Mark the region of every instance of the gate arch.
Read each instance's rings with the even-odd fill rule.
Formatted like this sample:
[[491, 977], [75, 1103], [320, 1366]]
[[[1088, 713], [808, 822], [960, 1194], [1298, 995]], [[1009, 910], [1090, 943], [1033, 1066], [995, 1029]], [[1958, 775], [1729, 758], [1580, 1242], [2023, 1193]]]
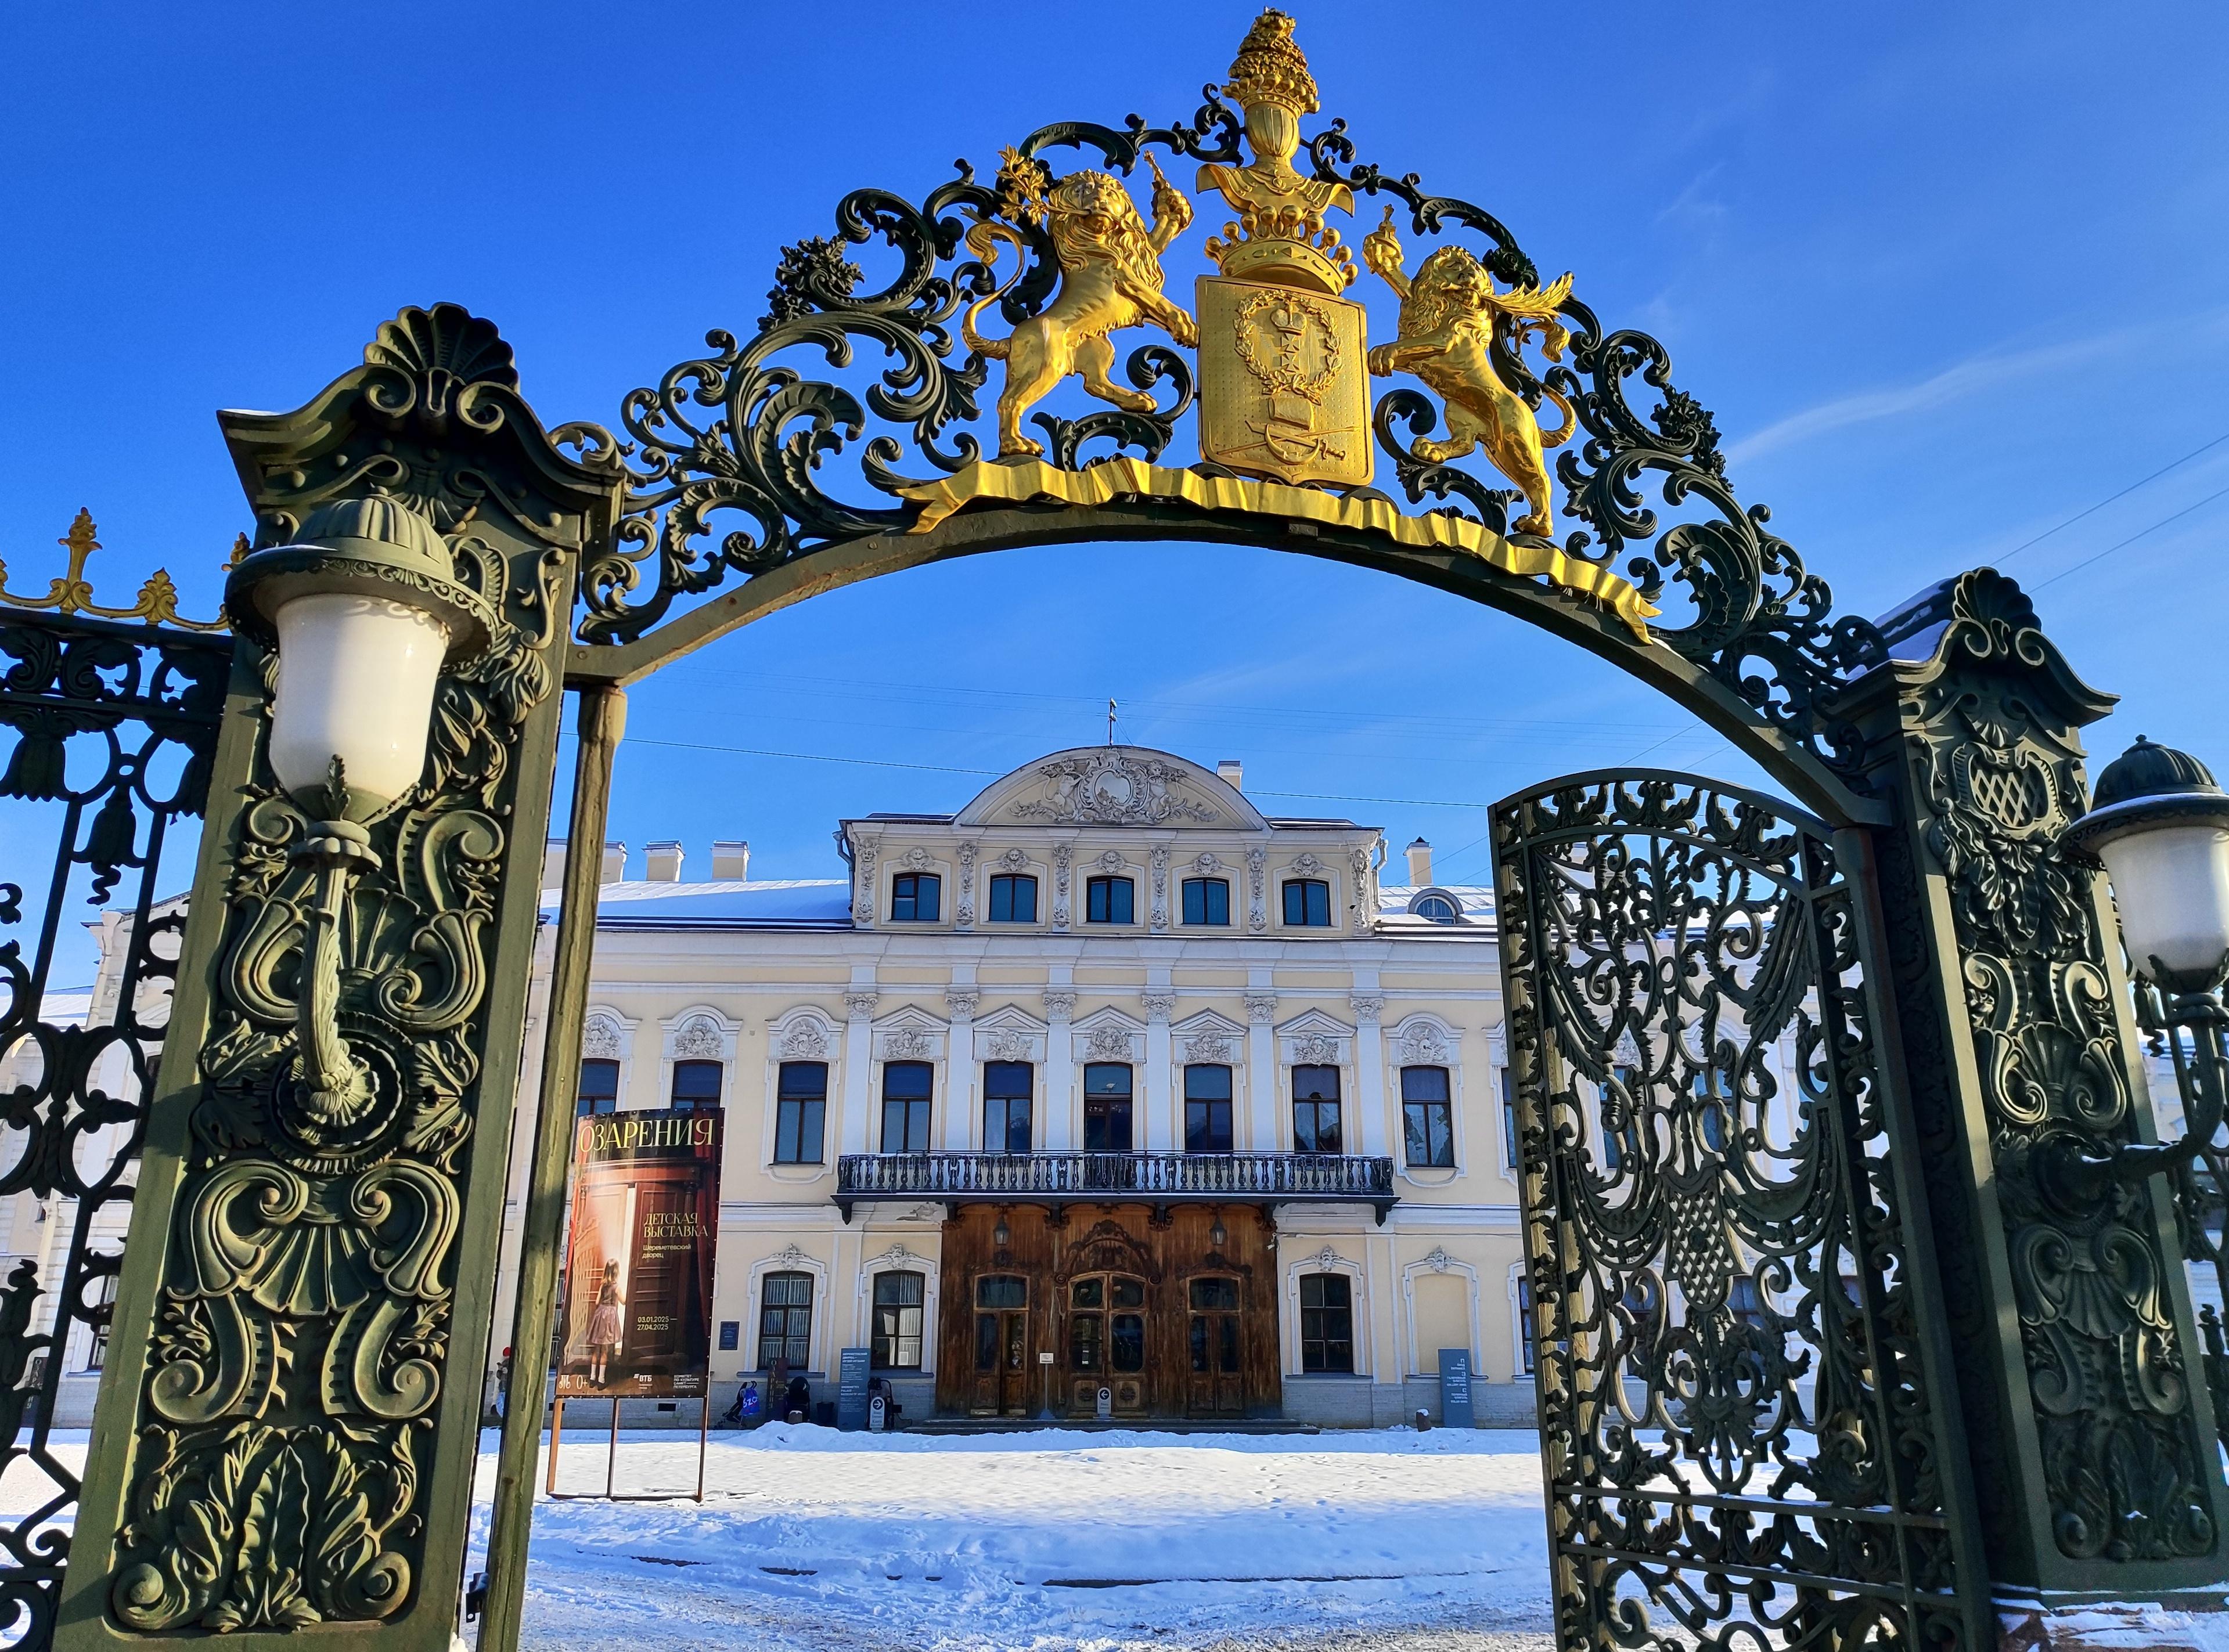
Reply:
[[[2052, 1210], [2025, 1155], [2038, 1122], [2112, 1146], [2149, 1130], [2141, 1105], [2088, 1111], [2084, 1074], [2103, 1062], [2142, 1095], [2107, 903], [2052, 846], [2081, 798], [2079, 728], [2110, 705], [2066, 670], [2015, 586], [1985, 570], [1949, 582], [1882, 625], [1834, 614], [1832, 592], [1729, 483], [1715, 426], [1647, 334], [1608, 328], [1484, 210], [1364, 161], [1341, 122], [1301, 135], [1319, 97], [1287, 19], [1269, 12], [1188, 124], [1051, 125], [915, 201], [864, 189], [837, 203], [834, 234], [786, 247], [756, 332], [724, 333], [624, 400], [616, 425], [541, 425], [495, 326], [452, 304], [405, 310], [367, 346], [363, 362], [293, 413], [222, 416], [265, 551], [292, 545], [316, 508], [390, 495], [487, 614], [488, 651], [444, 669], [421, 781], [374, 823], [370, 854], [344, 853], [283, 792], [268, 762], [268, 637], [239, 637], [210, 761], [209, 821], [127, 1252], [56, 1639], [72, 1652], [218, 1629], [258, 1634], [315, 1623], [327, 1638], [446, 1648], [460, 1576], [493, 1278], [456, 1259], [492, 1254], [518, 1062], [562, 682], [580, 693], [571, 841], [601, 842], [626, 684], [741, 624], [819, 592], [939, 560], [1026, 545], [1152, 537], [1251, 544], [1372, 567], [1510, 612], [1615, 663], [1705, 720], [1820, 819], [1762, 805], [1837, 865], [1834, 900], [1890, 901], [1895, 1013], [1921, 1056], [1905, 1073], [1928, 1125], [1928, 1207], [1948, 1258], [1910, 1270], [1975, 1370], [1943, 1474], [1975, 1476], [1989, 1565], [1961, 1569], [1947, 1605], [1932, 1512], [1899, 1506], [1880, 1551], [1821, 1496], [1732, 1535], [1821, 1562], [1787, 1619], [1770, 1600], [1734, 1636], [1832, 1645], [1872, 1635], [1885, 1601], [1905, 1630], [1985, 1632], [1990, 1578], [2072, 1598], [2213, 1585], [2227, 1506], [2201, 1390], [2178, 1362], [2196, 1343], [2163, 1192], [2134, 1189], [2112, 1233], [2145, 1281], [2078, 1345], [2010, 1279], [2007, 1242], [2090, 1244], [2084, 1215]], [[595, 857], [574, 855], [565, 871], [490, 1559], [488, 1652], [515, 1646], [595, 890]], [[376, 1073], [379, 1103], [345, 1167], [304, 1134], [291, 1064], [336, 1046]], [[1164, 292], [1162, 263], [1192, 212], [1163, 162], [1199, 163], [1196, 191], [1232, 208], [1188, 311]], [[1353, 255], [1326, 214], [1391, 202], [1362, 256], [1401, 304], [1391, 341], [1370, 348]], [[2120, 1382], [2097, 1404], [2111, 1478], [2091, 1473], [2072, 1429], [2038, 1427], [2077, 1367]], [[350, 928], [339, 970], [291, 968], [312, 931], [330, 959], [342, 900], [385, 919]], [[215, 1537], [283, 1500], [331, 1513], [260, 1525], [275, 1540], [228, 1547]], [[2023, 777], [2005, 808], [1973, 797], [1968, 758]], [[1038, 407], [1071, 368], [1106, 408]], [[1616, 1564], [1733, 1575], [1700, 1551]], [[852, 253], [878, 240], [896, 268], [877, 285]], [[1112, 336], [1151, 324], [1167, 336], [1121, 357]], [[335, 1289], [325, 1258], [377, 1255]], [[1069, 149], [1096, 163], [1055, 177], [1050, 159]], [[1411, 272], [1402, 233], [1439, 243]], [[1129, 189], [1152, 178], [1151, 226]]]

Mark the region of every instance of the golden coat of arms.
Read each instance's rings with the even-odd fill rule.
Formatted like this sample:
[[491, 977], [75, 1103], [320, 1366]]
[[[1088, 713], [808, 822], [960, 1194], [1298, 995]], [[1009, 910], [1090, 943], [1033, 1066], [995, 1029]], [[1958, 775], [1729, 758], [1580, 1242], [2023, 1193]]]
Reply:
[[1356, 277], [1352, 256], [1323, 216], [1333, 207], [1352, 213], [1352, 194], [1344, 185], [1302, 177], [1291, 164], [1299, 144], [1299, 118], [1318, 110], [1317, 88], [1284, 14], [1268, 10], [1256, 22], [1233, 64], [1228, 91], [1241, 102], [1252, 160], [1243, 166], [1212, 164], [1202, 168], [1198, 187], [1220, 195], [1238, 215], [1204, 246], [1222, 273], [1198, 281], [1200, 445], [1203, 458], [1238, 474], [1293, 483], [1360, 484], [1371, 479], [1371, 460], [1365, 310], [1339, 296]]

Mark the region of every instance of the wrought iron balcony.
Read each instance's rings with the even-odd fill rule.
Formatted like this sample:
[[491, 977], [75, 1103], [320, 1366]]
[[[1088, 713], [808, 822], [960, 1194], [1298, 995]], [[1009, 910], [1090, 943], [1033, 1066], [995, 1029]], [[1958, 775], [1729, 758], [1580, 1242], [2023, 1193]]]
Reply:
[[1134, 1201], [1158, 1204], [1215, 1201], [1263, 1204], [1352, 1201], [1371, 1204], [1380, 1224], [1395, 1201], [1392, 1161], [1389, 1157], [1290, 1153], [931, 1153], [848, 1155], [839, 1158], [835, 1201], [847, 1223], [856, 1201], [941, 1200], [948, 1205], [986, 1200], [1034, 1203]]

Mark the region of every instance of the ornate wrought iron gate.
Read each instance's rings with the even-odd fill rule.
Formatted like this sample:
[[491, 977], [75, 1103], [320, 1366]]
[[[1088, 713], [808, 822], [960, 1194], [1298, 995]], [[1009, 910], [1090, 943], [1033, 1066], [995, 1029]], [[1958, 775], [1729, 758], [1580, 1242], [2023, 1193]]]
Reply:
[[[8, 837], [17, 840], [38, 825], [54, 832], [44, 887], [0, 883], [0, 1055], [9, 1074], [0, 1132], [0, 1196], [30, 1192], [41, 1201], [48, 1285], [34, 1261], [22, 1261], [0, 1291], [0, 1466], [28, 1469], [46, 1483], [34, 1508], [0, 1524], [0, 1634], [17, 1647], [48, 1645], [80, 1479], [48, 1446], [66, 1364], [97, 1365], [107, 1333], [123, 1240], [175, 972], [183, 912], [159, 897], [185, 891], [191, 861], [157, 883], [176, 825], [202, 812], [233, 653], [233, 640], [57, 613], [8, 611], [0, 621], [0, 726], [8, 730], [0, 796], [39, 806], [10, 816]], [[76, 982], [55, 978], [65, 926], [113, 912], [128, 926], [81, 1014], [53, 1001]], [[35, 864], [42, 850], [12, 841], [10, 868]], [[42, 1323], [40, 1296], [53, 1290], [51, 1323]]]
[[1498, 804], [1493, 824], [1510, 1059], [1519, 1116], [1527, 1265], [1559, 1640], [1564, 1647], [1984, 1645], [1986, 1592], [1956, 1582], [1978, 1577], [1939, 1335], [1913, 1279], [1927, 1265], [1892, 1045], [1878, 992], [1860, 844], [1770, 798], [1682, 775], [1637, 771], [1561, 779]]

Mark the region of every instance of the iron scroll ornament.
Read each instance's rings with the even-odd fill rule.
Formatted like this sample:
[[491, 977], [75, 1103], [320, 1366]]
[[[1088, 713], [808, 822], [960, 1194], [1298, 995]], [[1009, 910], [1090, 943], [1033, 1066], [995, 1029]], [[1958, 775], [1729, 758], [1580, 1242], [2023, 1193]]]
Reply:
[[[1073, 147], [1126, 176], [1153, 154], [1226, 164], [1240, 158], [1240, 114], [1210, 85], [1190, 125], [1055, 123], [1027, 136], [989, 184], [967, 163], [918, 204], [887, 189], [861, 189], [838, 203], [833, 236], [807, 238], [782, 250], [766, 312], [748, 338], [714, 330], [707, 350], [623, 399], [618, 439], [601, 426], [577, 424], [556, 433], [592, 458], [623, 458], [630, 476], [627, 504], [613, 543], [583, 559], [579, 640], [591, 646], [629, 644], [653, 631], [683, 600], [857, 540], [904, 532], [920, 510], [899, 491], [983, 460], [983, 393], [992, 363], [960, 339], [960, 312], [986, 298], [1012, 325], [1044, 314], [1062, 275], [1050, 237], [1011, 200], [1012, 165]], [[1673, 382], [1667, 349], [1638, 330], [1606, 330], [1585, 303], [1567, 295], [1556, 310], [1570, 355], [1537, 377], [1522, 361], [1513, 323], [1495, 319], [1493, 369], [1533, 407], [1551, 394], [1572, 407], [1578, 439], [1555, 464], [1575, 528], [1558, 548], [1630, 581], [1651, 604], [1675, 599], [1685, 609], [1651, 630], [1655, 640], [1716, 678], [1763, 724], [1810, 750], [1839, 775], [1856, 774], [1856, 737], [1820, 702], [1884, 651], [1878, 631], [1862, 618], [1834, 616], [1829, 586], [1731, 490], [1712, 414]], [[1194, 395], [1185, 354], [1156, 343], [1128, 352], [1122, 376], [1160, 398], [1149, 413], [1111, 408], [1072, 419], [1037, 413], [1049, 464], [1071, 472], [1123, 453], [1157, 462], [1175, 445]], [[1355, 158], [1345, 123], [1334, 120], [1305, 147], [1314, 181], [1398, 202], [1416, 234], [1477, 243], [1483, 268], [1508, 283], [1536, 283], [1537, 266], [1490, 212]], [[1511, 493], [1479, 470], [1417, 457], [1438, 413], [1420, 390], [1398, 383], [1378, 398], [1371, 426], [1408, 502], [1506, 535]], [[1028, 267], [1005, 279], [974, 249], [992, 226], [1028, 246]], [[851, 251], [877, 240], [896, 256], [896, 272], [875, 286]], [[889, 362], [870, 381], [851, 368], [863, 343]]]
[[1955, 1500], [1960, 1482], [1907, 1227], [1909, 1130], [1884, 1073], [1858, 901], [1828, 831], [1770, 798], [1683, 775], [1638, 771], [1561, 779], [1496, 806], [1493, 825], [1537, 1375], [1560, 1645], [1978, 1644], [1982, 1632]]

